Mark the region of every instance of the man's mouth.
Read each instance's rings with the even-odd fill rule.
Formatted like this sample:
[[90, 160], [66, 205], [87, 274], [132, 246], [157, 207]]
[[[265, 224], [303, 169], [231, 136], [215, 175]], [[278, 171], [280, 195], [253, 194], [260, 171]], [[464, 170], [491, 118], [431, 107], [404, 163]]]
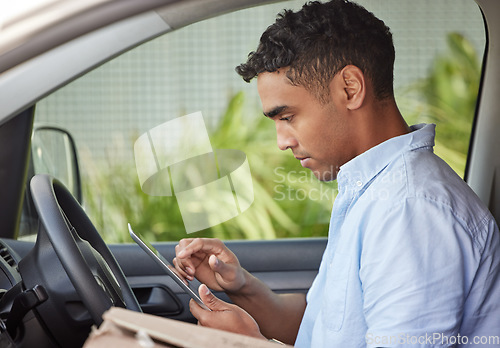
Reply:
[[310, 157], [294, 157], [298, 160], [299, 160], [302, 166], [302, 167], [306, 168], [307, 166], [307, 164], [310, 159]]

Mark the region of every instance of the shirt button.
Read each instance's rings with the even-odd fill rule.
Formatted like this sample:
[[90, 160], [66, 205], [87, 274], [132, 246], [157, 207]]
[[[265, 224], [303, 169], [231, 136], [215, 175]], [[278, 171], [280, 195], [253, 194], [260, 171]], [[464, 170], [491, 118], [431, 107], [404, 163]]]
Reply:
[[356, 184], [359, 188], [360, 187], [362, 186], [362, 182], [361, 181], [357, 181]]

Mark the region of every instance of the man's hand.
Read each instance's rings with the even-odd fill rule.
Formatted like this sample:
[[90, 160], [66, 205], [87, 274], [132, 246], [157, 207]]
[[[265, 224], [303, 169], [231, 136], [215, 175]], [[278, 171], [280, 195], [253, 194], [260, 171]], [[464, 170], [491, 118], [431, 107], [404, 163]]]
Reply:
[[182, 239], [175, 248], [176, 256], [173, 261], [176, 269], [179, 274], [186, 279], [191, 280], [195, 277], [210, 288], [216, 291], [224, 291], [235, 292], [241, 289], [245, 285], [246, 279], [245, 277], [246, 273], [240, 265], [238, 260], [234, 254], [218, 239], [197, 238], [198, 239]]
[[199, 325], [259, 338], [264, 339], [266, 338], [260, 333], [259, 327], [255, 320], [245, 311], [241, 308], [235, 305], [227, 303], [219, 299], [212, 294], [205, 284], [199, 286], [199, 296], [211, 311], [206, 310], [202, 308], [193, 300], [190, 301], [190, 311], [198, 321]]
[[[176, 256], [173, 261], [178, 273], [186, 279], [191, 280], [195, 277], [204, 284], [199, 294], [203, 301], [213, 312], [205, 311], [193, 301], [189, 302], [191, 311], [202, 325], [245, 334], [257, 337], [263, 336], [272, 337], [289, 344], [294, 344], [306, 305], [305, 294], [276, 294], [264, 283], [241, 267], [237, 258], [219, 239], [182, 239], [176, 247]], [[224, 291], [235, 305], [226, 303], [216, 298], [208, 292], [207, 286], [216, 291]], [[259, 329], [259, 324], [262, 329], [262, 335]]]

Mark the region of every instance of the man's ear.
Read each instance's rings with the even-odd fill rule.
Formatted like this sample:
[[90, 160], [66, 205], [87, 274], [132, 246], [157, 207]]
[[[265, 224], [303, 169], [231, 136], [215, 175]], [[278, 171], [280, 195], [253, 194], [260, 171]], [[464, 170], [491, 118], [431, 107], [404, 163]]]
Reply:
[[353, 65], [346, 65], [339, 73], [340, 81], [343, 86], [345, 97], [344, 101], [346, 106], [348, 110], [353, 110], [357, 109], [361, 107], [365, 99], [366, 93], [366, 83], [364, 75], [362, 71], [357, 67]]

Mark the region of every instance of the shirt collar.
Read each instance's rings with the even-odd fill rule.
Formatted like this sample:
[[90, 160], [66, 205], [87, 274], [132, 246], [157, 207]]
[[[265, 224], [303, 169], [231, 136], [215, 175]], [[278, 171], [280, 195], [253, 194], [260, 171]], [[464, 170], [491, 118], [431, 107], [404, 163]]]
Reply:
[[344, 164], [340, 169], [337, 178], [339, 188], [342, 187], [351, 187], [356, 190], [360, 190], [391, 162], [402, 153], [420, 148], [429, 147], [431, 150], [434, 145], [435, 129], [435, 124], [419, 124], [410, 127], [411, 132], [400, 136], [395, 137], [373, 147]]

